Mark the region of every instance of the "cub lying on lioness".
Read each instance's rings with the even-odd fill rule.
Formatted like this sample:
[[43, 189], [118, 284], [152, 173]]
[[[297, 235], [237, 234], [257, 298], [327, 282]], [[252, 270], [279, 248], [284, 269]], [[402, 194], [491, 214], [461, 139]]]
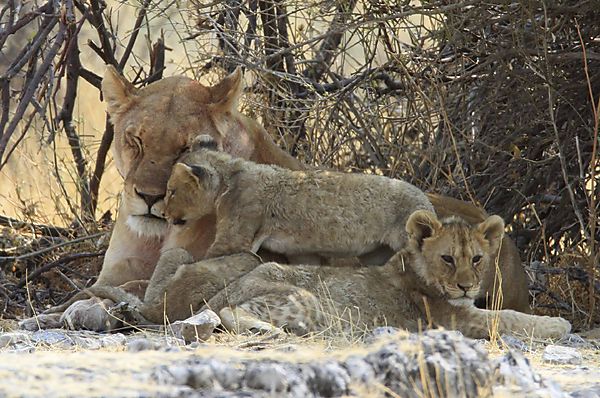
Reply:
[[496, 321], [500, 333], [525, 332], [543, 338], [561, 338], [570, 331], [570, 323], [564, 319], [529, 315], [510, 310], [491, 311], [475, 308], [472, 301], [478, 294], [483, 270], [491, 265], [503, 236], [504, 224], [499, 216], [491, 216], [475, 227], [456, 217], [440, 220], [430, 211], [417, 211], [409, 217], [406, 227], [409, 237], [407, 248], [398, 253], [383, 266], [358, 268], [350, 272], [342, 268], [320, 266], [289, 266], [272, 263], [262, 264], [225, 288], [207, 302], [207, 307], [219, 313], [225, 327], [233, 331], [286, 329], [298, 334], [340, 327], [354, 332], [385, 324], [415, 331], [431, 322], [435, 325], [458, 330], [471, 338], [486, 338]]
[[361, 256], [365, 263], [382, 264], [388, 257], [378, 258], [378, 254], [390, 248], [396, 252], [404, 247], [407, 238], [404, 226], [409, 215], [417, 209], [434, 210], [423, 191], [406, 182], [380, 176], [323, 171], [292, 171], [275, 166], [263, 165], [237, 158], [218, 150], [211, 136], [201, 136], [191, 153], [183, 156], [175, 166], [168, 182], [165, 203], [165, 217], [177, 225], [197, 219], [216, 211], [217, 219], [216, 239], [206, 253], [208, 258], [248, 251], [256, 252], [261, 247], [290, 257], [312, 255], [331, 257]]

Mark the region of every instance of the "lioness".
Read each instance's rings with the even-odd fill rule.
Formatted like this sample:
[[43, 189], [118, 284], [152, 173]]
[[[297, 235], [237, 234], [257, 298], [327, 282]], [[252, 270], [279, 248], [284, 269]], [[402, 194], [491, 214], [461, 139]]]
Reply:
[[[239, 68], [211, 88], [185, 76], [167, 77], [138, 90], [112, 67], [108, 65], [102, 83], [102, 92], [114, 129], [113, 153], [116, 166], [124, 181], [119, 210], [103, 265], [95, 286], [122, 286], [126, 290], [143, 295], [145, 285], [152, 275], [162, 250], [172, 247], [184, 247], [197, 259], [202, 258], [214, 238], [215, 216], [209, 215], [175, 231], [169, 230], [167, 222], [162, 217], [166, 184], [175, 160], [188, 149], [196, 135], [207, 134], [214, 138], [222, 149], [235, 156], [251, 159], [259, 163], [273, 164], [292, 169], [303, 169], [302, 164], [278, 147], [261, 125], [238, 112], [237, 105], [243, 86]], [[59, 315], [52, 314], [35, 320], [29, 319], [22, 323], [23, 328], [52, 327], [60, 326]], [[80, 303], [75, 311], [84, 317], [86, 309], [85, 303]], [[51, 312], [59, 311], [63, 307], [55, 307]]]
[[217, 221], [216, 239], [207, 252], [207, 259], [246, 251], [257, 252], [261, 246], [290, 258], [315, 254], [324, 257], [341, 257], [364, 256], [365, 263], [384, 264], [389, 257], [374, 255], [383, 248], [397, 252], [405, 246], [407, 237], [404, 226], [409, 215], [419, 209], [434, 211], [424, 192], [406, 182], [381, 176], [325, 171], [294, 171], [271, 165], [262, 165], [234, 157], [218, 150], [216, 142], [209, 136], [201, 136], [191, 152], [187, 154], [175, 165], [168, 181], [165, 202], [165, 217], [179, 225], [216, 213]]
[[458, 330], [471, 338], [486, 338], [496, 321], [500, 333], [524, 332], [542, 338], [560, 338], [569, 333], [571, 327], [568, 321], [561, 318], [529, 315], [510, 310], [491, 311], [475, 308], [473, 300], [479, 293], [482, 271], [492, 263], [503, 235], [504, 223], [499, 216], [491, 216], [474, 227], [456, 216], [440, 220], [431, 212], [419, 209], [409, 217], [406, 228], [410, 238], [406, 249], [398, 253], [384, 266], [359, 268], [352, 272], [337, 267], [291, 266], [269, 263], [262, 264], [233, 283], [209, 300], [206, 307], [219, 312], [224, 326], [233, 331], [256, 330], [277, 330], [283, 328], [300, 335], [308, 332], [340, 327], [356, 332], [384, 324], [414, 331], [431, 321], [435, 325]]

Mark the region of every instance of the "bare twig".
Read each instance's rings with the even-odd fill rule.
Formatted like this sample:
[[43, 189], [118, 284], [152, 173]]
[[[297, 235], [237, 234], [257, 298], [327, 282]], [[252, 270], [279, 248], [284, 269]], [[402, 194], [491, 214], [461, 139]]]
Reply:
[[25, 259], [39, 256], [63, 247], [74, 244], [82, 242], [88, 240], [97, 238], [105, 234], [104, 232], [101, 232], [81, 237], [68, 241], [64, 242], [29, 253], [23, 254], [18, 256], [14, 256], [4, 257], [0, 256], [0, 263], [7, 263], [15, 261], [19, 261]]
[[16, 288], [20, 288], [24, 287], [27, 283], [31, 282], [44, 273], [58, 266], [63, 266], [73, 261], [84, 258], [97, 257], [105, 255], [105, 251], [101, 251], [99, 252], [86, 252], [80, 253], [68, 254], [37, 269], [29, 274], [27, 278], [23, 278], [16, 284]]
[[58, 227], [27, 222], [9, 217], [0, 215], [0, 225], [6, 226], [17, 230], [22, 229], [32, 229], [38, 233], [41, 233], [42, 235], [54, 237], [67, 237], [72, 235], [72, 233], [69, 229]]

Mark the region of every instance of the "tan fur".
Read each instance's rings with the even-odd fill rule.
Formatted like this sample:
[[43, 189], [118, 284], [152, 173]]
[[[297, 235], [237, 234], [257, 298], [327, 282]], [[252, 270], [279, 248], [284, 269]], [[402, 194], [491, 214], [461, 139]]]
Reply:
[[260, 246], [289, 257], [311, 254], [327, 257], [347, 257], [368, 254], [385, 246], [397, 252], [405, 246], [407, 238], [404, 226], [410, 214], [417, 209], [434, 210], [423, 191], [406, 182], [381, 176], [325, 171], [293, 171], [270, 165], [262, 165], [240, 159], [210, 148], [201, 148], [183, 157], [175, 166], [168, 182], [164, 216], [178, 224], [193, 221], [213, 212], [217, 213], [217, 228], [215, 241], [207, 252], [207, 257], [216, 257], [246, 251], [256, 252]]
[[[496, 306], [495, 309], [510, 309], [526, 313], [530, 312], [528, 283], [526, 274], [520, 258], [518, 250], [513, 240], [505, 235], [502, 241], [499, 253], [496, 257], [497, 261], [497, 267], [495, 262], [485, 270], [482, 277], [481, 288], [478, 298], [478, 307], [494, 308], [494, 297], [502, 291], [502, 299], [500, 307]], [[427, 197], [432, 203], [439, 218], [444, 218], [456, 215], [473, 225], [483, 221], [489, 216], [484, 210], [470, 203], [445, 196], [428, 193]]]
[[[406, 228], [411, 238], [405, 251], [396, 254], [385, 266], [356, 268], [353, 272], [338, 267], [293, 266], [265, 263], [245, 275], [208, 301], [207, 307], [219, 312], [226, 327], [238, 331], [248, 329], [265, 330], [264, 322], [268, 322], [275, 328], [286, 328], [295, 333], [318, 332], [330, 327], [339, 327], [356, 332], [384, 324], [417, 331], [420, 324], [425, 326], [430, 322], [434, 325], [457, 330], [470, 337], [477, 338], [488, 337], [495, 318], [500, 333], [524, 332], [542, 338], [561, 338], [570, 331], [570, 324], [565, 319], [529, 315], [510, 310], [491, 311], [474, 307], [471, 299], [477, 295], [483, 269], [489, 265], [502, 238], [504, 224], [499, 217], [493, 215], [474, 227], [459, 218], [439, 219], [430, 211], [417, 211], [410, 216]], [[452, 256], [451, 263], [446, 259], [441, 256]]]

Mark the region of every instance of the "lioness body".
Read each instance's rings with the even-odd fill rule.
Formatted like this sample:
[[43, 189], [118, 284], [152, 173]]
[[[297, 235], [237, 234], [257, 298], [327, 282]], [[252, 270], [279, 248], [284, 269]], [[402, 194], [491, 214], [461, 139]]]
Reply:
[[202, 148], [186, 156], [176, 165], [168, 182], [165, 209], [165, 216], [179, 223], [196, 220], [216, 210], [217, 226], [215, 241], [207, 252], [208, 258], [248, 251], [256, 252], [260, 246], [289, 257], [315, 254], [325, 257], [340, 257], [361, 256], [388, 247], [395, 251], [401, 250], [406, 244], [405, 223], [411, 213], [419, 209], [434, 210], [423, 191], [406, 182], [381, 176], [323, 171], [295, 171], [233, 158], [225, 153], [206, 148]]
[[570, 331], [570, 325], [565, 319], [529, 315], [510, 310], [491, 311], [475, 308], [471, 302], [479, 291], [482, 272], [489, 264], [502, 238], [503, 222], [494, 215], [474, 227], [457, 218], [440, 221], [432, 213], [420, 211], [413, 214], [406, 225], [411, 237], [407, 249], [397, 254], [384, 266], [359, 268], [351, 272], [337, 267], [289, 266], [266, 262], [245, 275], [208, 301], [207, 307], [219, 312], [226, 328], [239, 331], [284, 328], [296, 333], [319, 332], [329, 328], [340, 328], [357, 332], [381, 325], [394, 326], [414, 331], [431, 323], [451, 329], [455, 329], [472, 338], [486, 338], [496, 323], [499, 333], [525, 332], [540, 337], [560, 338]]

